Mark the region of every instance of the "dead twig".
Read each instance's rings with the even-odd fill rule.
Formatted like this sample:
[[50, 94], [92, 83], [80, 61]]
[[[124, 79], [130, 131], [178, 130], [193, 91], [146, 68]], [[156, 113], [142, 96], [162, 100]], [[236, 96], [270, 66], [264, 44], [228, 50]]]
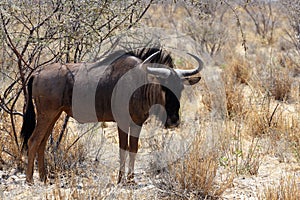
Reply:
[[276, 111], [280, 104], [278, 103], [274, 109], [270, 117], [268, 124], [269, 127], [271, 127], [271, 124]]

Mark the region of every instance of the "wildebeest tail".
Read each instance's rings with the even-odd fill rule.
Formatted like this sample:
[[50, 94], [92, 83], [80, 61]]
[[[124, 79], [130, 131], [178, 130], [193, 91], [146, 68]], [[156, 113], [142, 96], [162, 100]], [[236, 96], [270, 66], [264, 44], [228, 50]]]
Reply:
[[32, 86], [34, 78], [33, 76], [31, 77], [30, 78], [28, 82], [27, 89], [28, 97], [27, 95], [27, 99], [26, 110], [23, 116], [23, 123], [21, 131], [21, 136], [23, 140], [22, 149], [22, 151], [28, 149], [28, 141], [34, 130], [36, 123], [36, 119], [33, 102], [32, 97]]

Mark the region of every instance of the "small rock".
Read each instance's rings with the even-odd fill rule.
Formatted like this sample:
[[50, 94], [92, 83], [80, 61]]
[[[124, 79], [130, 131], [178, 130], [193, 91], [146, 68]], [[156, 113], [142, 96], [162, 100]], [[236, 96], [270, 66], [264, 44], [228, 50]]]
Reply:
[[21, 179], [25, 179], [26, 178], [26, 174], [21, 174], [17, 176]]

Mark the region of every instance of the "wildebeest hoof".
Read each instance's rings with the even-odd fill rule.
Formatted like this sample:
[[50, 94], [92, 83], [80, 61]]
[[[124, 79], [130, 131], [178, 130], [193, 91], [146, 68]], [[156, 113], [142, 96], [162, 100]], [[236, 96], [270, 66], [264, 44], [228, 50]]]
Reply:
[[127, 180], [126, 184], [130, 186], [134, 186], [137, 185], [137, 184], [134, 179], [129, 179], [131, 180]]
[[128, 173], [127, 180], [127, 184], [132, 185], [136, 185], [136, 183], [134, 179], [134, 173], [130, 173], [129, 175]]
[[47, 180], [46, 176], [41, 176], [40, 179], [41, 182], [46, 183], [47, 181]]
[[26, 184], [30, 186], [34, 185], [34, 184], [33, 180], [26, 179], [25, 182]]

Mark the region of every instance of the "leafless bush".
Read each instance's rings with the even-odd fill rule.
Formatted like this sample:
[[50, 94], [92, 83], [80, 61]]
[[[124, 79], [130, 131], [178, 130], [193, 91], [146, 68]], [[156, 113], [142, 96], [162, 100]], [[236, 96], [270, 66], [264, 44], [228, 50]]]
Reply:
[[265, 69], [261, 69], [265, 71], [261, 73], [261, 77], [260, 77], [262, 81], [261, 84], [258, 84], [260, 90], [268, 95], [272, 96], [275, 100], [283, 101], [287, 101], [291, 99], [291, 93], [292, 85], [293, 81], [294, 81], [290, 71], [286, 68], [278, 67], [274, 66], [270, 66], [267, 70]]
[[253, 1], [243, 1], [245, 2], [243, 6], [244, 9], [250, 18], [253, 23], [254, 24], [256, 33], [262, 37], [262, 39], [266, 39], [268, 43], [272, 43], [273, 39], [274, 30], [276, 23], [277, 19], [275, 14], [274, 13], [274, 6], [275, 2], [271, 1], [270, 1], [251, 0]]
[[100, 54], [107, 52], [107, 46], [104, 48], [102, 44], [109, 40], [109, 38], [129, 29], [138, 23], [150, 6], [152, 1], [146, 1], [136, 0], [123, 2], [99, 1], [83, 1], [63, 0], [41, 1], [22, 1], [14, 0], [12, 1], [5, 1], [0, 3], [1, 46], [1, 78], [5, 79], [4, 83], [0, 87], [0, 108], [1, 120], [5, 113], [9, 116], [2, 126], [8, 127], [6, 133], [10, 135], [15, 144], [16, 148], [19, 149], [18, 131], [20, 126], [20, 119], [16, 116], [22, 116], [22, 105], [25, 97], [26, 102], [27, 93], [25, 86], [30, 75], [37, 69], [49, 63], [56, 62], [71, 62], [92, 61], [97, 58]]
[[285, 0], [281, 1], [282, 4], [285, 8], [285, 12], [289, 19], [289, 22], [291, 26], [292, 30], [288, 30], [286, 31], [297, 51], [300, 53], [300, 2], [298, 1], [288, 0]]
[[[186, 28], [188, 30], [183, 30], [190, 34], [193, 39], [200, 44], [200, 52], [205, 52], [212, 56], [220, 52], [223, 48], [228, 36], [227, 32], [226, 27], [223, 20], [225, 14], [228, 8], [229, 7], [222, 2], [224, 1], [200, 1], [196, 2], [192, 2], [191, 5], [187, 4], [185, 9], [190, 10], [192, 6], [195, 13], [199, 13], [197, 15], [190, 13]], [[201, 23], [198, 22], [201, 21]]]

